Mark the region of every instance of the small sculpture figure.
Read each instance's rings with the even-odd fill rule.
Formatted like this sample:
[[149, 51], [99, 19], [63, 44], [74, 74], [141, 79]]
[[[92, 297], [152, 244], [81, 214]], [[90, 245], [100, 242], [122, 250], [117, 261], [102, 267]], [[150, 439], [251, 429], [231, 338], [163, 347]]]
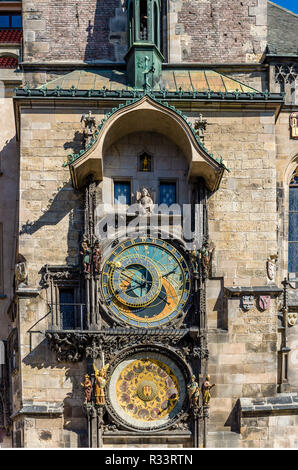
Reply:
[[86, 374], [84, 380], [84, 382], [80, 384], [83, 387], [85, 396], [85, 403], [89, 403], [91, 402], [92, 390], [92, 383], [90, 378], [88, 374]]
[[19, 254], [17, 259], [17, 263], [15, 266], [15, 278], [16, 286], [19, 287], [23, 287], [28, 285], [28, 275], [27, 264], [26, 260], [23, 256]]
[[151, 172], [152, 170], [152, 160], [151, 156], [146, 153], [144, 153], [139, 157], [140, 161], [139, 168], [141, 172]]
[[198, 137], [204, 142], [204, 136], [206, 129], [207, 123], [207, 119], [204, 119], [201, 113], [199, 116], [199, 119], [195, 121], [194, 126], [194, 128]]
[[142, 213], [152, 213], [154, 206], [154, 204], [149, 192], [146, 188], [143, 188], [140, 193], [141, 194], [137, 193], [137, 202], [139, 205]]
[[93, 117], [91, 112], [90, 110], [88, 115], [84, 114], [82, 115], [81, 119], [81, 123], [84, 123], [83, 137], [85, 149], [90, 142], [94, 136], [96, 129], [96, 120], [94, 116]]
[[95, 274], [99, 274], [100, 272], [101, 263], [102, 257], [102, 249], [101, 249], [99, 241], [97, 240], [94, 245], [92, 257], [93, 265]]
[[199, 402], [200, 389], [197, 381], [195, 375], [192, 375], [191, 380], [191, 382], [187, 385], [189, 399], [192, 406], [198, 406]]
[[82, 250], [80, 253], [82, 256], [82, 261], [84, 272], [85, 273], [90, 273], [91, 261], [91, 250], [89, 247], [87, 242], [85, 241], [83, 241], [81, 245]]
[[109, 367], [109, 364], [106, 365], [99, 370], [97, 368], [94, 363], [93, 366], [95, 374], [95, 392], [96, 404], [101, 406], [105, 405], [105, 392], [104, 390], [107, 382], [106, 377], [107, 371]]
[[198, 251], [195, 246], [196, 245], [193, 245], [193, 249], [190, 252], [190, 257], [192, 264], [194, 273], [198, 273], [199, 271], [199, 255]]
[[211, 398], [210, 390], [216, 385], [214, 384], [211, 385], [209, 381], [210, 381], [210, 375], [208, 374], [207, 373], [206, 378], [202, 386], [203, 404], [208, 406]]
[[200, 251], [200, 256], [203, 269], [203, 273], [206, 278], [210, 275], [211, 263], [211, 257], [214, 250], [214, 245], [211, 241], [211, 243], [208, 241], [203, 244], [203, 245]]
[[272, 256], [268, 257], [266, 264], [267, 270], [267, 276], [270, 281], [274, 281], [275, 279], [276, 269], [277, 255], [270, 255]]

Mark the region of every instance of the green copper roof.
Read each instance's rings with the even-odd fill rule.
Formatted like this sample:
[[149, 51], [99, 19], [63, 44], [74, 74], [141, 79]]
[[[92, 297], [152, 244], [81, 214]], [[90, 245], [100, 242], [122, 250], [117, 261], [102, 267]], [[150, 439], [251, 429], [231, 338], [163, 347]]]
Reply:
[[[159, 90], [166, 89], [171, 92], [179, 91], [181, 89], [186, 92], [189, 91], [206, 92], [210, 91], [215, 92], [235, 92], [254, 93], [259, 91], [229, 77], [215, 71], [209, 70], [191, 70], [163, 70], [160, 82], [155, 86], [154, 90]], [[108, 90], [132, 90], [132, 87], [128, 86], [126, 72], [119, 70], [114, 70], [85, 69], [81, 70], [76, 70], [52, 81], [38, 88], [44, 88], [48, 90], [54, 89], [58, 87], [63, 90], [73, 88], [80, 90], [97, 90], [105, 88]]]

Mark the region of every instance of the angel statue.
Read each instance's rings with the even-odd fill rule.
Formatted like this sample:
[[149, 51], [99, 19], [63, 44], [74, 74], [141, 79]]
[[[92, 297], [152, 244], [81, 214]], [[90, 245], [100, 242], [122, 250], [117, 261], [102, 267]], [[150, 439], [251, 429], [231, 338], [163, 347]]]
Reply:
[[189, 399], [192, 406], [198, 406], [199, 402], [200, 389], [197, 381], [195, 375], [192, 375], [191, 380], [191, 382], [187, 385]]
[[141, 193], [137, 192], [137, 203], [139, 204], [141, 211], [141, 213], [148, 214], [153, 212], [154, 204], [149, 192], [146, 188], [142, 188]]
[[84, 382], [80, 384], [84, 390], [85, 398], [85, 403], [89, 403], [91, 402], [92, 390], [92, 383], [88, 374], [86, 374], [84, 380]]
[[95, 392], [96, 404], [101, 406], [105, 405], [105, 392], [104, 390], [107, 383], [106, 377], [107, 371], [109, 367], [109, 364], [108, 364], [104, 366], [99, 370], [97, 368], [95, 364], [93, 362], [93, 366], [95, 374]]
[[209, 376], [207, 373], [206, 378], [202, 386], [203, 404], [208, 406], [211, 398], [210, 390], [214, 387], [215, 387], [215, 383], [211, 385], [209, 381], [210, 381], [210, 374]]

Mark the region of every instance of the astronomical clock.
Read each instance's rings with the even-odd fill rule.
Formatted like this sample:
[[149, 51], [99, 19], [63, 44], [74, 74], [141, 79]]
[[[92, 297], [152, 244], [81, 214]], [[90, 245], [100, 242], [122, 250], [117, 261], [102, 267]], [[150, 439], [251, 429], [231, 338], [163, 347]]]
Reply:
[[[202, 245], [196, 250], [188, 250], [183, 240], [158, 238], [148, 236], [101, 241], [95, 234], [96, 185], [91, 181], [85, 192], [85, 232], [81, 248], [80, 287], [86, 307], [84, 322], [75, 327], [73, 331], [63, 331], [57, 326], [54, 332], [49, 332], [48, 337], [60, 361], [85, 361], [85, 378], [81, 385], [85, 394], [85, 407], [88, 423], [89, 447], [100, 447], [105, 443], [115, 444], [120, 433], [128, 441], [136, 436], [160, 436], [162, 442], [179, 435], [179, 442], [189, 446], [200, 446], [198, 427], [193, 421], [199, 417], [198, 385], [206, 368], [208, 353], [205, 332], [205, 282], [209, 265], [207, 235], [203, 232], [201, 237]], [[68, 285], [73, 285], [72, 275], [68, 269], [66, 278]], [[208, 217], [202, 212], [201, 227]], [[61, 273], [56, 282], [61, 283]], [[201, 202], [198, 194], [195, 202]], [[48, 272], [48, 278], [56, 275]]]
[[104, 300], [110, 315], [130, 326], [148, 328], [159, 327], [173, 323], [185, 310], [189, 300], [191, 289], [191, 279], [188, 264], [181, 252], [171, 244], [163, 240], [147, 238], [145, 239], [127, 240], [115, 248], [106, 260], [102, 270], [101, 288]]
[[[159, 340], [151, 332], [173, 332], [175, 325], [182, 320], [190, 305], [192, 283], [189, 262], [180, 247], [166, 240], [150, 238], [125, 239], [106, 254], [102, 268], [100, 287], [102, 302], [106, 313], [112, 321], [127, 328], [134, 329], [137, 336], [142, 330], [141, 338], [148, 343], [145, 348], [141, 341], [125, 354], [115, 359], [110, 368], [110, 377], [106, 390], [106, 397], [108, 409], [116, 421], [123, 424], [126, 429], [137, 429], [143, 432], [152, 432], [159, 429], [165, 429], [182, 412], [187, 393], [187, 369], [180, 358], [162, 346], [162, 338], [166, 339], [165, 335], [161, 335]], [[151, 336], [153, 340], [151, 344], [147, 341]], [[144, 330], [148, 330], [148, 336]]]

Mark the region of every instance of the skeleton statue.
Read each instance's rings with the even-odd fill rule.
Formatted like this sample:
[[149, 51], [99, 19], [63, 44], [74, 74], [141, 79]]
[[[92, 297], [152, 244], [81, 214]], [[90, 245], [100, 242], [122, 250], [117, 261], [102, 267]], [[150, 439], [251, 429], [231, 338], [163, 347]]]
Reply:
[[211, 268], [211, 257], [215, 247], [213, 243], [208, 241], [203, 244], [203, 245], [200, 251], [200, 256], [203, 269], [203, 272], [205, 277], [209, 277]]
[[83, 126], [83, 137], [85, 149], [90, 142], [94, 136], [96, 129], [96, 119], [92, 114], [90, 110], [88, 115], [84, 114], [83, 114], [81, 118], [81, 122]]
[[144, 214], [148, 214], [153, 212], [154, 205], [153, 200], [150, 195], [148, 190], [146, 188], [142, 188], [141, 193], [137, 193], [137, 204], [138, 202], [140, 208], [140, 212]]
[[99, 274], [100, 272], [101, 263], [102, 257], [102, 249], [101, 249], [99, 241], [97, 240], [94, 245], [92, 256], [93, 266], [95, 274]]
[[199, 253], [194, 243], [192, 250], [190, 252], [190, 257], [192, 264], [194, 273], [198, 273], [199, 271]]

